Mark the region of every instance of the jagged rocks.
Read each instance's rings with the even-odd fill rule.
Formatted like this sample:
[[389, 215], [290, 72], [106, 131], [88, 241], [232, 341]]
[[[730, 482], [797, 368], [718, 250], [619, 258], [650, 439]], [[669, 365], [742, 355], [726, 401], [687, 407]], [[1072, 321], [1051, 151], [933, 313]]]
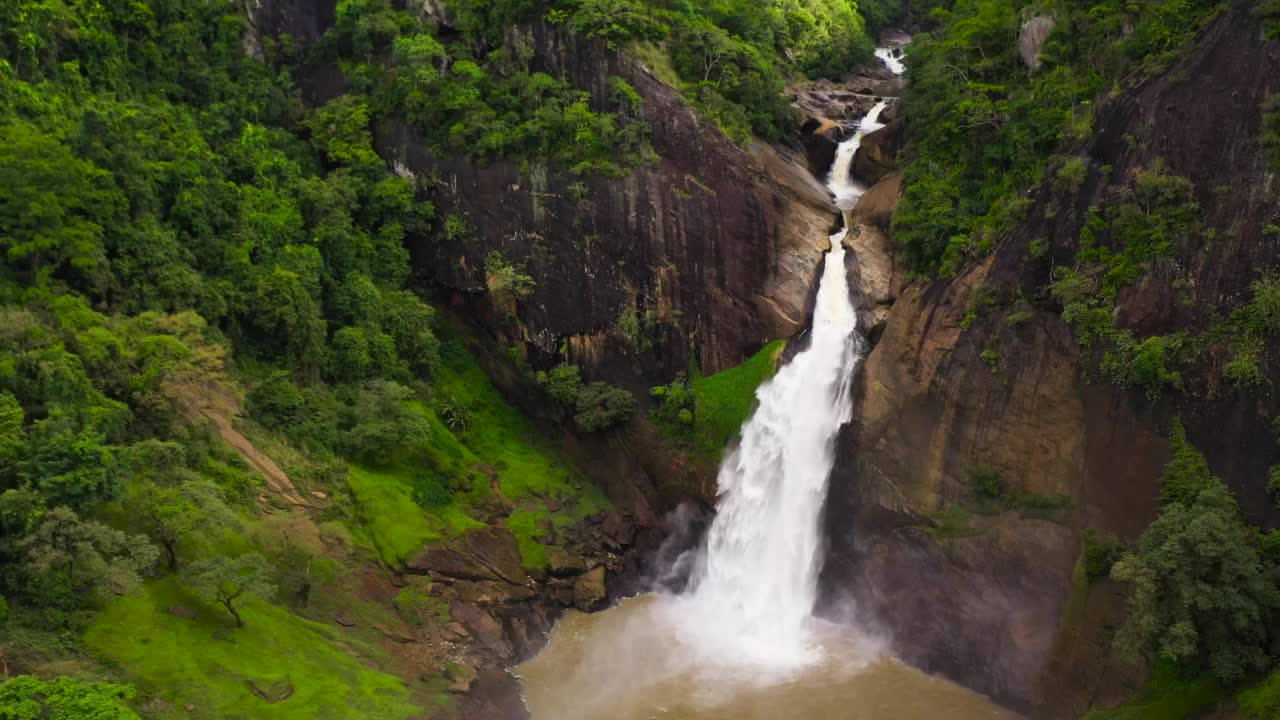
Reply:
[[444, 675], [448, 683], [447, 690], [452, 693], [465, 693], [470, 691], [478, 677], [477, 671], [465, 663], [458, 661], [446, 663]]
[[584, 612], [593, 611], [607, 596], [607, 591], [605, 577], [605, 566], [597, 565], [578, 578], [573, 587], [573, 599], [575, 607]]

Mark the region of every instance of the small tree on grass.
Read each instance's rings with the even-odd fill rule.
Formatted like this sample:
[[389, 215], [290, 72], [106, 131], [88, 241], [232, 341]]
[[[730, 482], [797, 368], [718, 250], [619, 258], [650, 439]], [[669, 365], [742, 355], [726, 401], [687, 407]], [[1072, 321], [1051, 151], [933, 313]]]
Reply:
[[270, 582], [271, 571], [265, 559], [255, 551], [234, 558], [218, 555], [193, 563], [188, 567], [186, 582], [189, 588], [204, 597], [222, 605], [236, 621], [237, 627], [245, 626], [238, 609], [246, 598], [252, 597], [267, 600], [275, 593], [275, 586]]

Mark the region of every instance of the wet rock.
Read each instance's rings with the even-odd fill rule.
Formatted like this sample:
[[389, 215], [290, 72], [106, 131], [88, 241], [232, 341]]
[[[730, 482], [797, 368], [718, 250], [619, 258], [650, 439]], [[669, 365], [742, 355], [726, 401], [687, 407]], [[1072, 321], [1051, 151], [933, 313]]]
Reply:
[[473, 603], [463, 602], [456, 602], [451, 605], [451, 616], [463, 625], [479, 647], [501, 659], [511, 659], [514, 655], [513, 649], [507, 639], [501, 623], [485, 610]]
[[636, 529], [634, 522], [618, 513], [614, 512], [607, 515], [601, 527], [603, 534], [614, 542], [617, 547], [623, 548], [629, 546], [635, 541]]
[[874, 132], [870, 133], [863, 137], [853, 161], [853, 175], [859, 180], [865, 183], [873, 183], [897, 169], [896, 155], [904, 139], [904, 123], [899, 119]]
[[597, 565], [583, 575], [578, 578], [573, 587], [574, 606], [585, 612], [595, 609], [607, 596], [607, 591], [605, 579], [605, 566]]

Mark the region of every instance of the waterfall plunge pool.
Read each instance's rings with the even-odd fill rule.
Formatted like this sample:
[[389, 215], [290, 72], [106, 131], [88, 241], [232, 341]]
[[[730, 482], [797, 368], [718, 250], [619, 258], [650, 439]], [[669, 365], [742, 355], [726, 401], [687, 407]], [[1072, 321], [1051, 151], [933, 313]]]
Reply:
[[667, 615], [681, 612], [680, 597], [645, 595], [628, 599], [605, 611], [587, 614], [570, 611], [555, 627], [543, 652], [515, 669], [523, 684], [525, 700], [533, 720], [1012, 720], [1018, 716], [995, 705], [984, 697], [948, 681], [918, 671], [884, 653], [880, 642], [819, 621], [814, 631], [822, 655], [813, 664], [782, 676], [736, 665], [731, 657], [709, 662], [696, 645], [690, 646], [679, 634], [680, 625]]

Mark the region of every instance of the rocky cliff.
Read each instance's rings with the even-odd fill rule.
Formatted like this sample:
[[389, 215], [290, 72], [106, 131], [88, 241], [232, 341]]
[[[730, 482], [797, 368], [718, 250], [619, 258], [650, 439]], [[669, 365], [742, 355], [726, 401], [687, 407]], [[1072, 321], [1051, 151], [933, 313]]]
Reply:
[[1184, 390], [1155, 402], [1100, 379], [1096, 358], [1082, 352], [1048, 289], [1054, 265], [1071, 266], [1090, 207], [1106, 207], [1137, 174], [1158, 164], [1192, 181], [1203, 218], [1198, 238], [1117, 297], [1117, 322], [1140, 338], [1180, 331], [1197, 334], [1250, 298], [1249, 284], [1280, 265], [1280, 247], [1262, 234], [1280, 211], [1280, 185], [1259, 152], [1260, 105], [1280, 84], [1280, 42], [1266, 42], [1249, 7], [1239, 4], [1215, 20], [1180, 63], [1101, 107], [1093, 140], [1072, 151], [1088, 165], [1087, 178], [1073, 191], [1051, 183], [1033, 193], [1028, 219], [987, 257], [952, 278], [910, 285], [899, 293], [857, 382], [855, 418], [842, 437], [825, 518], [830, 549], [823, 580], [827, 613], [848, 612], [887, 630], [904, 657], [1039, 717], [1071, 717], [1121, 698], [1122, 668], [1110, 667], [1106, 625], [1118, 621], [1123, 606], [1109, 584], [1085, 587], [1073, 573], [1086, 527], [1120, 541], [1133, 541], [1154, 516], [1170, 422], [1179, 415], [1216, 472], [1234, 489], [1251, 520], [1273, 525], [1277, 516], [1264, 494], [1265, 469], [1279, 458], [1270, 420], [1275, 416], [1276, 347], [1268, 342], [1264, 364], [1270, 384], [1257, 393], [1240, 393], [1221, 382], [1222, 359], [1188, 371]]
[[[641, 390], [686, 369], [691, 357], [708, 373], [737, 364], [766, 341], [798, 332], [804, 323], [804, 303], [832, 216], [826, 193], [791, 151], [763, 145], [740, 148], [689, 108], [672, 89], [639, 62], [605, 45], [541, 23], [509, 32], [533, 46], [536, 68], [568, 78], [603, 106], [609, 77], [623, 77], [644, 98], [640, 113], [652, 129], [657, 161], [620, 177], [574, 175], [563, 168], [505, 161], [484, 165], [462, 157], [437, 157], [416, 141], [412, 129], [394, 122], [380, 129], [380, 152], [427, 189], [441, 215], [462, 217], [469, 231], [465, 239], [413, 238], [410, 251], [427, 280], [458, 292], [470, 315], [506, 342], [526, 349], [535, 365], [553, 362], [560, 350], [592, 375]], [[523, 263], [538, 285], [530, 297], [519, 302], [513, 319], [491, 309], [485, 293], [485, 258], [495, 250], [511, 261]], [[618, 332], [623, 316], [637, 319], [641, 337]]]

